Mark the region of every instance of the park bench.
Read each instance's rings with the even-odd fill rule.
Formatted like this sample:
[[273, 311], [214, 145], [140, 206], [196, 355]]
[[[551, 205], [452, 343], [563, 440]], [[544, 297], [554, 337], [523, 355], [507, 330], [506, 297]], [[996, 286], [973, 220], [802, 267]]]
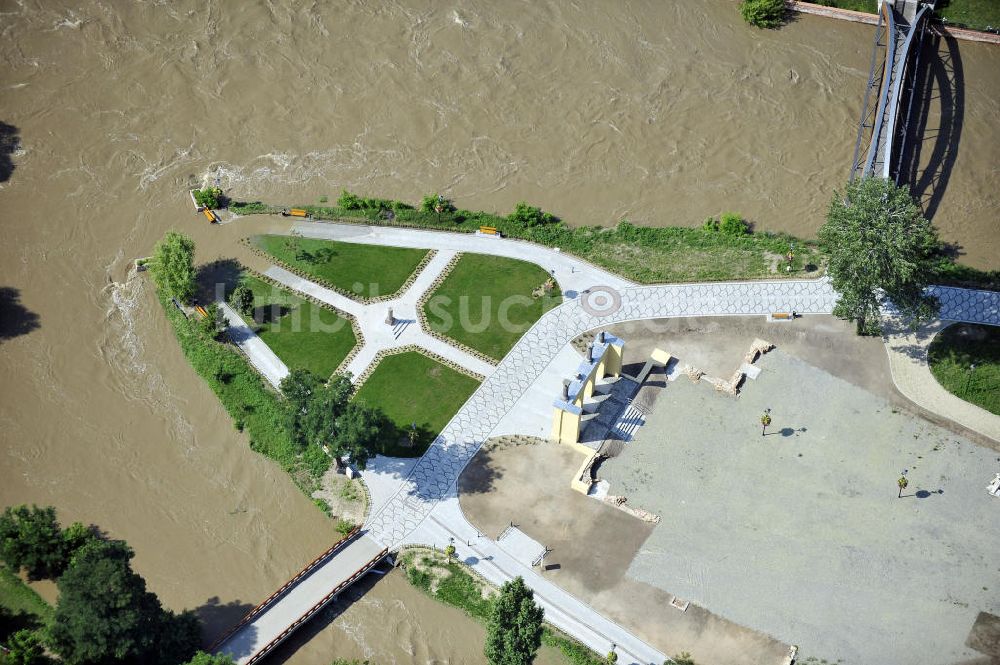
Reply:
[[501, 237], [501, 235], [496, 227], [488, 226], [480, 226], [477, 235], [487, 235], [497, 237]]
[[207, 311], [203, 306], [199, 305], [197, 305], [196, 307], [195, 305], [195, 310], [203, 317], [207, 317], [208, 315]]
[[308, 215], [307, 211], [303, 209], [294, 209], [294, 208], [289, 211], [288, 215], [295, 217], [307, 217]]
[[208, 208], [201, 210], [210, 223], [218, 223], [218, 218], [212, 210]]
[[790, 312], [777, 312], [769, 314], [769, 320], [774, 321], [791, 321], [797, 318], [798, 314], [794, 310]]

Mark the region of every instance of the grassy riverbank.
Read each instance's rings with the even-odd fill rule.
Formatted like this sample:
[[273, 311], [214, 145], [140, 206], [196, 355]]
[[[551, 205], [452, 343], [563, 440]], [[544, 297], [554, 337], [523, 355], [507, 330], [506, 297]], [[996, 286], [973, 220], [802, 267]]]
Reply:
[[6, 566], [0, 565], [0, 611], [5, 615], [0, 618], [0, 639], [6, 638], [7, 628], [12, 628], [11, 632], [23, 628], [33, 628], [44, 624], [52, 616], [53, 608], [19, 577], [9, 570]]
[[297, 486], [308, 496], [320, 488], [320, 479], [329, 466], [330, 458], [323, 453], [311, 455], [303, 454], [292, 439], [285, 425], [286, 419], [281, 397], [268, 386], [243, 355], [232, 345], [209, 339], [200, 332], [195, 322], [189, 320], [158, 290], [158, 298], [173, 329], [184, 354], [196, 373], [204, 379], [233, 420], [236, 429], [248, 435], [250, 448], [272, 459], [291, 475]]
[[[1000, 3], [995, 0], [938, 0], [935, 15], [948, 25], [983, 31], [989, 28], [995, 31], [1000, 28]], [[877, 10], [878, 4], [877, 0], [809, 0], [815, 4], [875, 14]]]
[[930, 346], [928, 353], [931, 372], [942, 387], [958, 397], [1000, 416], [1000, 329], [993, 326], [966, 324], [954, 324], [938, 334]]
[[[638, 226], [624, 221], [613, 227], [569, 227], [559, 222], [528, 225], [510, 217], [479, 211], [458, 210], [439, 213], [422, 211], [400, 201], [378, 200], [382, 208], [350, 209], [334, 206], [301, 206], [315, 219], [354, 223], [472, 233], [482, 226], [494, 226], [506, 237], [526, 240], [565, 251], [631, 280], [645, 284], [743, 280], [787, 277], [796, 278], [814, 278], [824, 273], [827, 258], [814, 240], [805, 240], [788, 235], [768, 232], [730, 234], [719, 231], [717, 224], [705, 224], [700, 228]], [[970, 288], [1000, 290], [1000, 270], [984, 271], [959, 264], [943, 254], [934, 270], [933, 283]], [[229, 209], [236, 214], [277, 214], [286, 208], [259, 202], [234, 202]], [[791, 265], [784, 258], [794, 247]]]
[[[334, 206], [301, 206], [315, 219], [471, 233], [483, 226], [495, 227], [506, 237], [527, 240], [568, 252], [617, 274], [640, 283], [713, 281], [786, 277], [815, 277], [822, 273], [823, 257], [815, 243], [784, 234], [766, 232], [730, 234], [720, 231], [716, 223], [706, 224], [699, 228], [675, 227], [642, 227], [623, 221], [615, 227], [569, 227], [557, 221], [528, 224], [514, 217], [479, 211], [458, 210], [439, 213], [421, 211], [399, 201], [382, 201], [384, 208], [350, 209]], [[236, 203], [229, 207], [236, 214], [264, 214], [280, 212], [283, 208], [260, 203]], [[794, 247], [790, 272], [784, 257]]]
[[[411, 584], [443, 603], [462, 610], [471, 617], [482, 623], [487, 622], [495, 589], [491, 585], [472, 573], [468, 567], [456, 561], [450, 561], [439, 552], [425, 548], [412, 548], [404, 551], [401, 555], [407, 578]], [[607, 661], [577, 641], [567, 636], [549, 625], [545, 625], [542, 639], [543, 647], [557, 650], [571, 665], [604, 665]]]

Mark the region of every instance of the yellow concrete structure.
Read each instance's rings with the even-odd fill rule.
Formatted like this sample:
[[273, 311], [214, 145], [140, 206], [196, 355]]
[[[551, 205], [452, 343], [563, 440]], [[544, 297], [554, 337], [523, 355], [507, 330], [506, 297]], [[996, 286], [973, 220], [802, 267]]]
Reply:
[[592, 344], [588, 346], [587, 357], [579, 366], [573, 379], [564, 382], [562, 395], [553, 402], [553, 424], [550, 437], [560, 443], [575, 444], [579, 441], [584, 402], [592, 396], [597, 382], [608, 376], [618, 377], [621, 373], [624, 341], [605, 332], [600, 332]]

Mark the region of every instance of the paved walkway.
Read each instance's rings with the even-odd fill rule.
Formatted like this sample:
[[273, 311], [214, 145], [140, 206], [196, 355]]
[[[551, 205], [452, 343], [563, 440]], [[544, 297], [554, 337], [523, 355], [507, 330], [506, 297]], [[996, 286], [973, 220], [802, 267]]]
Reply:
[[532, 262], [553, 274], [567, 298], [573, 298], [592, 286], [603, 285], [618, 288], [635, 285], [629, 281], [575, 257], [541, 245], [519, 240], [469, 234], [423, 230], [395, 227], [383, 227], [321, 222], [299, 222], [294, 227], [294, 232], [306, 237], [385, 246], [435, 249], [442, 251], [482, 253]]
[[969, 429], [1000, 443], [1000, 417], [962, 399], [944, 389], [931, 373], [927, 359], [928, 348], [935, 335], [955, 321], [938, 320], [915, 331], [905, 328], [887, 326], [885, 344], [889, 358], [889, 364], [894, 384], [903, 395], [926, 410], [945, 417]]
[[227, 303], [220, 301], [218, 304], [226, 319], [229, 326], [226, 332], [229, 336], [246, 355], [250, 362], [274, 387], [278, 388], [281, 381], [289, 372], [288, 368], [277, 356]]

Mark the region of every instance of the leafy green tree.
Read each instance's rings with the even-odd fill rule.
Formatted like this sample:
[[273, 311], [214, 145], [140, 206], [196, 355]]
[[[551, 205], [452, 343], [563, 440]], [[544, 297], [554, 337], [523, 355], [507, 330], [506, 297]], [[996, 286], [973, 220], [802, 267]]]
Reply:
[[173, 296], [186, 303], [191, 301], [195, 293], [194, 242], [186, 235], [169, 230], [156, 246], [153, 259], [150, 264], [150, 269], [159, 287], [165, 291], [169, 296]]
[[923, 216], [906, 187], [899, 187], [887, 179], [865, 178], [848, 183], [845, 197], [835, 193], [825, 225], [819, 231], [820, 242], [829, 256], [829, 273], [839, 296], [834, 312], [835, 316], [855, 321], [858, 334], [879, 334], [881, 330], [880, 301], [884, 294], [904, 317], [919, 320], [932, 316], [937, 310], [937, 301], [923, 293], [931, 278], [939, 243], [935, 229]]
[[507, 216], [507, 220], [518, 224], [526, 228], [554, 223], [559, 221], [557, 217], [537, 207], [531, 206], [524, 202], [517, 203], [513, 212]]
[[191, 612], [178, 615], [163, 609], [157, 597], [146, 590], [145, 581], [130, 568], [133, 551], [123, 541], [93, 541], [80, 549], [58, 582], [59, 600], [48, 629], [50, 646], [69, 665], [96, 663], [124, 663], [135, 662], [171, 665], [191, 658], [200, 637], [199, 623]]
[[743, 0], [740, 5], [740, 12], [746, 22], [758, 28], [776, 28], [784, 23], [786, 16], [785, 0]]
[[527, 587], [522, 577], [518, 576], [502, 586], [493, 604], [488, 621], [485, 654], [491, 665], [528, 665], [533, 662], [534, 657], [541, 643], [544, 611], [534, 602], [532, 590]]
[[200, 190], [197, 189], [193, 191], [196, 203], [200, 206], [212, 209], [220, 207], [223, 200], [223, 193], [221, 189], [217, 187], [208, 187]]
[[30, 579], [35, 580], [56, 577], [61, 574], [66, 564], [66, 550], [62, 532], [57, 521], [54, 507], [20, 506], [6, 508], [0, 519], [0, 558], [13, 572], [25, 568]]
[[207, 653], [203, 651], [198, 651], [193, 658], [182, 665], [235, 665], [235, 661], [228, 655], [216, 655]]
[[304, 447], [306, 442], [304, 423], [309, 413], [314, 396], [324, 386], [321, 378], [308, 370], [301, 368], [294, 368], [281, 381], [280, 388], [285, 397], [286, 427], [295, 442]]
[[223, 312], [216, 303], [212, 303], [205, 307], [206, 315], [198, 321], [198, 327], [202, 334], [212, 339], [218, 338], [227, 328], [227, 323]]
[[348, 454], [352, 462], [363, 470], [369, 458], [376, 450], [386, 428], [386, 419], [382, 412], [361, 402], [348, 402], [335, 421], [331, 448], [334, 455], [338, 458]]
[[239, 284], [230, 295], [230, 303], [235, 310], [245, 317], [250, 317], [254, 314], [255, 304], [254, 293], [247, 285]]
[[0, 665], [42, 665], [51, 662], [45, 655], [42, 640], [37, 632], [23, 629], [12, 634], [7, 640], [6, 644], [7, 652], [0, 651]]

